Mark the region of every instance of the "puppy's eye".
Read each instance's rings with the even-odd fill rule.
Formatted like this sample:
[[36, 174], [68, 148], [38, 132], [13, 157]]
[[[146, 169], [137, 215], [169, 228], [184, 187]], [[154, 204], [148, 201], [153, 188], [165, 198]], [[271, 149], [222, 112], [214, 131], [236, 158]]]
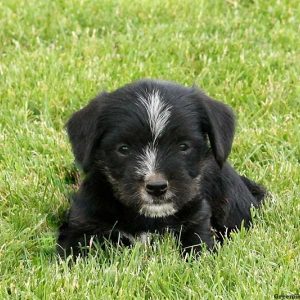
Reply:
[[189, 144], [183, 143], [179, 145], [179, 150], [182, 152], [186, 153], [190, 148], [190, 146], [188, 145]]
[[117, 148], [117, 152], [122, 155], [125, 156], [129, 154], [130, 153], [130, 149], [128, 145], [124, 144], [122, 145], [121, 145]]

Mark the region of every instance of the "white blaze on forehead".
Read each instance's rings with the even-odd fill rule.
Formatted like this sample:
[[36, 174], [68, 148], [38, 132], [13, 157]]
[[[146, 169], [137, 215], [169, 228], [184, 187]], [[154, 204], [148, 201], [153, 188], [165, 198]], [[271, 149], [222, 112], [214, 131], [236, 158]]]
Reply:
[[154, 173], [156, 168], [157, 151], [152, 145], [148, 145], [140, 156], [138, 160], [137, 170], [137, 174], [142, 176], [149, 175]]
[[155, 143], [156, 139], [159, 137], [166, 126], [169, 120], [170, 114], [170, 107], [165, 104], [162, 100], [160, 94], [158, 90], [154, 90], [150, 93], [149, 94], [148, 92], [146, 96], [140, 95], [138, 95], [138, 98], [144, 106], [146, 110], [148, 118], [148, 122], [153, 136], [153, 143]]

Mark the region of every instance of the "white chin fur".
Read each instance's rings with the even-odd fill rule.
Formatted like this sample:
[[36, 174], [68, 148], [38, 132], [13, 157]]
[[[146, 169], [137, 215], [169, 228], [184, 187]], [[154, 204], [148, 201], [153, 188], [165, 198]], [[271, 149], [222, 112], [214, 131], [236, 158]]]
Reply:
[[163, 204], [143, 204], [143, 205], [140, 210], [140, 214], [144, 215], [147, 217], [157, 218], [158, 217], [163, 217], [175, 214], [177, 212], [176, 211], [173, 204], [171, 203], [165, 203]]

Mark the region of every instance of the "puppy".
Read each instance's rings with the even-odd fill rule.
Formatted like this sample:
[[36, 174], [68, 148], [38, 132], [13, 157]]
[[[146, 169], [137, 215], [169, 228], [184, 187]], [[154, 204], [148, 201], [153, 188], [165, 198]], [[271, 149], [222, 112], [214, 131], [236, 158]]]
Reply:
[[220, 240], [233, 230], [239, 229], [243, 224], [247, 229], [251, 222], [250, 208], [259, 206], [265, 195], [264, 188], [247, 178], [239, 175], [226, 161], [232, 146], [235, 124], [233, 111], [222, 103], [212, 99], [196, 88], [188, 88], [170, 82], [148, 79], [135, 82], [110, 93], [102, 93], [82, 109], [74, 113], [67, 124], [67, 130], [77, 164], [81, 167], [86, 175], [78, 191], [73, 198], [67, 221], [61, 226], [58, 239], [58, 250], [61, 256], [72, 254], [86, 253], [94, 240], [101, 244], [106, 238], [113, 242], [129, 245], [145, 233], [153, 232], [162, 233], [169, 229], [177, 236], [184, 252], [200, 253], [202, 246], [213, 249], [215, 237]]

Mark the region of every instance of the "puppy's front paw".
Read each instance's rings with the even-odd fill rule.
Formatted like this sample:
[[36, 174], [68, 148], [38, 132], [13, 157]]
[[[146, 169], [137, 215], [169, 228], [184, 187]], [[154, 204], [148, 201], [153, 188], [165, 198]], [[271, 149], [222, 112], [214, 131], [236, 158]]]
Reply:
[[214, 246], [214, 241], [212, 233], [210, 230], [208, 230], [204, 232], [198, 232], [195, 230], [189, 230], [182, 235], [181, 240], [182, 251], [181, 252], [182, 256], [185, 258], [191, 255], [196, 256], [194, 257], [199, 257], [203, 249], [213, 250]]

